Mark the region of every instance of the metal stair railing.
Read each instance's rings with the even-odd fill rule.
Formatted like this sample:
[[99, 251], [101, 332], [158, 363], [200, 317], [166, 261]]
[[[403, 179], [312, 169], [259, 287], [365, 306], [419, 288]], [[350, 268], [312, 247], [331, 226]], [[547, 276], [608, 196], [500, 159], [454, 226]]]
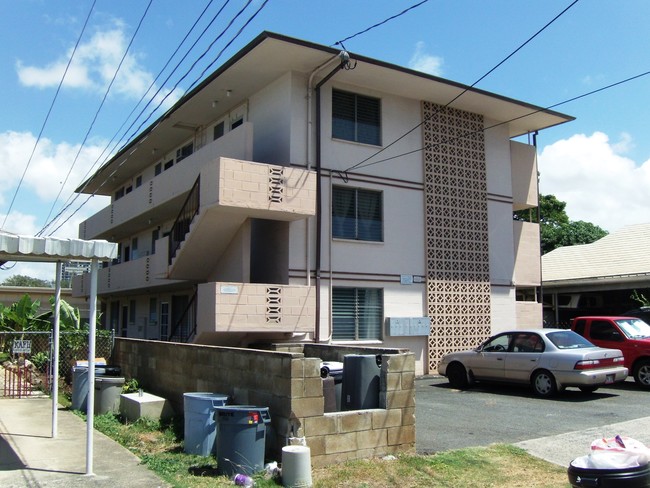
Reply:
[[195, 182], [186, 199], [171, 229], [169, 237], [169, 241], [168, 264], [171, 265], [172, 261], [185, 238], [186, 235], [189, 231], [192, 220], [198, 214], [200, 205], [200, 175]]

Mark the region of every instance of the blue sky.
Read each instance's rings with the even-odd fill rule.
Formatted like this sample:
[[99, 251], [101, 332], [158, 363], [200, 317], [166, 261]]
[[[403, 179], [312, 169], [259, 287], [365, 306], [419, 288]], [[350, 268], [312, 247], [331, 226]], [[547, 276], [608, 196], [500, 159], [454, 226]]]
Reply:
[[[33, 235], [41, 229], [49, 216], [56, 215], [88, 172], [116, 146], [110, 139], [129, 135], [152, 110], [148, 108], [130, 131], [125, 129], [134, 121], [127, 118], [152, 82], [158, 101], [170, 94], [160, 107], [165, 108], [183, 94], [212, 62], [211, 72], [264, 29], [331, 46], [416, 4], [421, 0], [254, 0], [182, 82], [180, 77], [247, 3], [243, 0], [178, 2], [167, 0], [137, 0], [97, 0], [45, 126], [44, 121], [92, 5], [93, 0], [22, 0], [6, 3], [1, 17], [0, 86], [3, 94], [0, 127], [0, 227], [9, 232]], [[539, 133], [540, 192], [553, 194], [566, 203], [570, 219], [590, 221], [611, 232], [627, 224], [650, 222], [650, 76], [643, 77], [555, 109], [576, 117], [576, 121]], [[647, 53], [650, 46], [650, 3], [645, 0], [580, 0], [476, 87], [546, 107], [650, 70]], [[420, 70], [471, 85], [565, 9], [573, 1], [429, 0], [395, 19], [344, 42], [347, 51]], [[96, 196], [56, 231], [55, 236], [76, 237], [79, 222], [108, 203]], [[175, 72], [171, 71], [207, 23], [224, 6], [222, 13]], [[207, 4], [207, 12], [161, 77], [153, 82]], [[23, 263], [10, 271], [0, 271], [0, 282], [9, 274], [41, 274]], [[95, 116], [122, 56], [132, 40], [128, 53], [95, 121]], [[217, 55], [259, 8], [259, 13], [224, 52]], [[70, 207], [75, 210], [85, 197]]]

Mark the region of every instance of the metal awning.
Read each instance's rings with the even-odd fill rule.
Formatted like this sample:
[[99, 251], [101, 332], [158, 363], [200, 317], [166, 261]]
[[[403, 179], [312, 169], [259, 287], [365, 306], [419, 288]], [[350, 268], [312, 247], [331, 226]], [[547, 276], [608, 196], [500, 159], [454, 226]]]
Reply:
[[53, 328], [53, 341], [52, 438], [57, 436], [58, 389], [59, 369], [59, 332], [61, 277], [62, 262], [91, 260], [91, 285], [89, 301], [88, 377], [87, 424], [86, 474], [92, 474], [93, 466], [93, 451], [95, 360], [95, 345], [97, 297], [97, 271], [99, 261], [109, 261], [117, 257], [117, 244], [102, 240], [93, 240], [67, 239], [18, 235], [0, 232], [0, 263], [12, 261], [56, 262], [55, 312]]

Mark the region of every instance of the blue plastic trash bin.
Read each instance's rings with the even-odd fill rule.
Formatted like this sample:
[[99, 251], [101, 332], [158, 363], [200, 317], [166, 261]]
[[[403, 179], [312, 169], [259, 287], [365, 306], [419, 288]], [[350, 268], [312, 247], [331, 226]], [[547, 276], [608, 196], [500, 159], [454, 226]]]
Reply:
[[242, 473], [250, 476], [264, 469], [264, 461], [266, 430], [266, 425], [271, 421], [268, 407], [240, 406], [230, 406], [216, 407], [214, 415], [217, 426], [216, 453], [217, 461], [217, 469], [220, 474], [230, 476], [237, 473]]
[[193, 392], [189, 393], [184, 393], [184, 451], [187, 453], [208, 456], [214, 452], [216, 433], [216, 425], [214, 419], [214, 409], [218, 406], [222, 406], [227, 404], [228, 396], [224, 394], [205, 392]]

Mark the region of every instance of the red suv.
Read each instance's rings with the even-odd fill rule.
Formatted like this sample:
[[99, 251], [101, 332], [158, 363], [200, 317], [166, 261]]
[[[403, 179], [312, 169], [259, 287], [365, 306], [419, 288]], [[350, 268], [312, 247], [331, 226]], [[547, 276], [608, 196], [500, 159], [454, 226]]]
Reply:
[[650, 325], [638, 318], [625, 316], [588, 316], [574, 318], [571, 323], [571, 329], [584, 337], [594, 344], [601, 347], [619, 349], [623, 352], [626, 366], [637, 384], [643, 388], [650, 389]]

